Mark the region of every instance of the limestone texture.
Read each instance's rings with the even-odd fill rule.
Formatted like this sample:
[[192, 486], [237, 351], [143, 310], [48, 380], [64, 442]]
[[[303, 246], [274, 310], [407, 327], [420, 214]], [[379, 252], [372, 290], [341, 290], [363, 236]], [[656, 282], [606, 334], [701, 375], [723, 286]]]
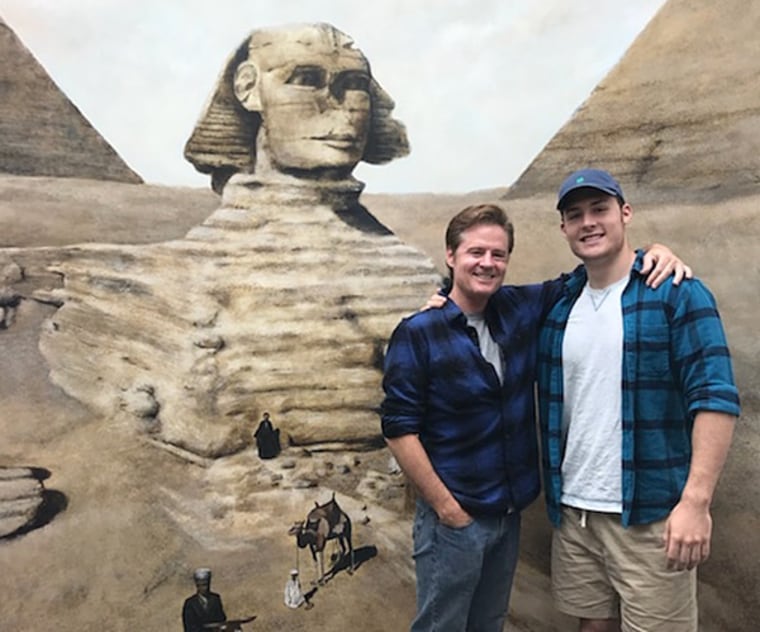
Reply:
[[295, 178], [265, 185], [253, 176], [239, 176], [227, 185], [222, 206], [183, 239], [144, 246], [88, 245], [60, 249], [4, 251], [13, 263], [42, 278], [32, 296], [60, 307], [44, 325], [40, 345], [54, 383], [95, 411], [203, 457], [234, 453], [250, 443], [251, 426], [265, 410], [270, 412], [283, 432], [283, 442], [298, 445], [337, 443], [364, 449], [380, 444], [377, 416], [384, 346], [397, 321], [419, 308], [422, 298], [433, 293], [441, 279], [430, 259], [400, 240], [356, 201], [362, 186], [354, 180], [315, 186]]
[[44, 487], [42, 483], [31, 469], [22, 467], [0, 467], [0, 538], [11, 535], [32, 524], [44, 500]]

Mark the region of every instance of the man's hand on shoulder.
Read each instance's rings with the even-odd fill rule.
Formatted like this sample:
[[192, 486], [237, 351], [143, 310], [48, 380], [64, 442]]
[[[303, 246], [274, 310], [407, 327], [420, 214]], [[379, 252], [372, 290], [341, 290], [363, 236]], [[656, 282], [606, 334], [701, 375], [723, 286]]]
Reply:
[[647, 248], [643, 260], [642, 268], [640, 272], [643, 275], [647, 275], [646, 284], [654, 289], [672, 275], [672, 281], [673, 285], [677, 285], [685, 278], [692, 278], [693, 274], [692, 269], [687, 265], [667, 247], [661, 244], [655, 243]]
[[429, 297], [425, 305], [421, 307], [420, 311], [425, 311], [429, 309], [439, 309], [443, 307], [447, 301], [447, 297], [438, 293], [435, 293]]

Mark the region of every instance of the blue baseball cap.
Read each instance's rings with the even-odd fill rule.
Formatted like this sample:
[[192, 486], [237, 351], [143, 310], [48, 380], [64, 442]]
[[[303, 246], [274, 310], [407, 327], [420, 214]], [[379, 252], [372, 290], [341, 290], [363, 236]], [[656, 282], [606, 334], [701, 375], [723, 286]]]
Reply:
[[558, 197], [557, 209], [562, 211], [567, 195], [576, 190], [582, 188], [591, 188], [599, 190], [609, 195], [615, 196], [624, 201], [622, 189], [620, 185], [613, 176], [606, 171], [598, 169], [587, 168], [576, 171], [566, 178], [560, 187]]

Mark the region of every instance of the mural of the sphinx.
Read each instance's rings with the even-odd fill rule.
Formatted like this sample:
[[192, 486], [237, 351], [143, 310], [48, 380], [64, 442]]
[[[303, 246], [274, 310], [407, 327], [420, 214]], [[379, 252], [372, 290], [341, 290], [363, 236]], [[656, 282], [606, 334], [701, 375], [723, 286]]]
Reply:
[[[635, 245], [656, 241], [670, 245], [715, 292], [728, 335], [744, 410], [716, 499], [712, 557], [700, 571], [700, 628], [708, 632], [753, 631], [759, 616], [758, 475], [757, 267], [753, 262], [758, 229], [757, 141], [758, 10], [736, 0], [716, 6], [703, 0], [669, 0], [620, 63], [512, 187], [459, 195], [366, 195], [352, 173], [359, 163], [383, 164], [410, 152], [405, 126], [393, 117], [394, 103], [349, 35], [325, 23], [257, 28], [230, 49], [195, 128], [186, 132], [185, 158], [210, 179], [208, 190], [191, 191], [144, 185], [86, 122], [71, 116], [40, 140], [42, 126], [21, 132], [24, 117], [8, 115], [15, 85], [25, 80], [45, 83], [45, 72], [1, 20], [3, 56], [0, 126], [11, 150], [33, 140], [41, 157], [68, 139], [71, 162], [0, 153], [0, 432], [0, 591], [1, 630], [180, 630], [184, 602], [190, 612], [195, 587], [220, 594], [230, 629], [362, 630], [381, 632], [407, 629], [415, 607], [408, 489], [380, 438], [381, 365], [387, 338], [399, 319], [419, 309], [442, 279], [444, 226], [455, 212], [473, 202], [499, 201], [516, 225], [516, 246], [506, 281], [520, 283], [548, 278], [575, 265], [557, 227], [555, 184], [576, 165], [609, 168], [619, 176], [637, 212], [631, 230]], [[575, 626], [552, 608], [548, 578], [550, 529], [540, 500], [524, 514], [521, 558], [506, 630], [561, 631]], [[59, 93], [49, 107], [62, 118], [73, 106]]]
[[[106, 416], [129, 423], [159, 440], [202, 456], [218, 456], [238, 451], [250, 442], [250, 421], [266, 409], [277, 418], [287, 443], [309, 445], [335, 442], [361, 446], [377, 444], [377, 406], [383, 347], [394, 322], [420, 305], [420, 298], [434, 290], [440, 277], [427, 257], [401, 241], [357, 201], [363, 185], [350, 176], [358, 161], [385, 162], [408, 151], [405, 129], [390, 116], [394, 104], [370, 73], [368, 63], [347, 36], [327, 24], [255, 31], [226, 62], [212, 97], [186, 147], [186, 155], [198, 169], [210, 173], [214, 188], [222, 194], [222, 206], [180, 240], [148, 246], [91, 246], [51, 253], [35, 253], [63, 283], [45, 298], [60, 307], [46, 324], [40, 347], [51, 369], [51, 379], [70, 395]], [[13, 258], [28, 271], [35, 266], [21, 254]]]

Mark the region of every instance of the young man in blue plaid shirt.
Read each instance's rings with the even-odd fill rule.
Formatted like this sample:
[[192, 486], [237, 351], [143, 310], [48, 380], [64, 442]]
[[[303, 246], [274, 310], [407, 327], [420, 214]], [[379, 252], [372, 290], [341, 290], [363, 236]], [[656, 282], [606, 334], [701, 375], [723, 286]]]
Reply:
[[696, 567], [709, 556], [712, 525], [710, 503], [730, 445], [739, 402], [725, 336], [713, 297], [701, 282], [690, 279], [679, 285], [664, 284], [655, 289], [647, 287], [638, 273], [643, 257], [629, 246], [625, 232], [633, 212], [616, 180], [608, 172], [586, 168], [571, 175], [560, 187], [558, 206], [562, 230], [572, 250], [584, 263], [564, 280], [561, 297], [548, 316], [539, 339], [539, 393], [545, 487], [549, 516], [555, 526], [552, 550], [552, 586], [558, 609], [579, 618], [581, 632], [652, 631], [693, 632], [697, 630]]
[[[438, 630], [450, 632], [502, 632], [518, 553], [521, 510], [534, 500], [540, 489], [534, 410], [534, 383], [538, 329], [561, 291], [561, 280], [526, 286], [501, 286], [513, 244], [513, 227], [500, 207], [486, 204], [466, 208], [451, 220], [446, 233], [447, 262], [452, 278], [452, 291], [442, 308], [421, 312], [403, 321], [393, 333], [386, 356], [382, 426], [389, 447], [419, 493], [414, 526], [414, 554], [417, 578], [417, 613], [411, 629], [416, 632]], [[660, 280], [669, 275], [674, 260], [664, 248], [652, 277]]]

